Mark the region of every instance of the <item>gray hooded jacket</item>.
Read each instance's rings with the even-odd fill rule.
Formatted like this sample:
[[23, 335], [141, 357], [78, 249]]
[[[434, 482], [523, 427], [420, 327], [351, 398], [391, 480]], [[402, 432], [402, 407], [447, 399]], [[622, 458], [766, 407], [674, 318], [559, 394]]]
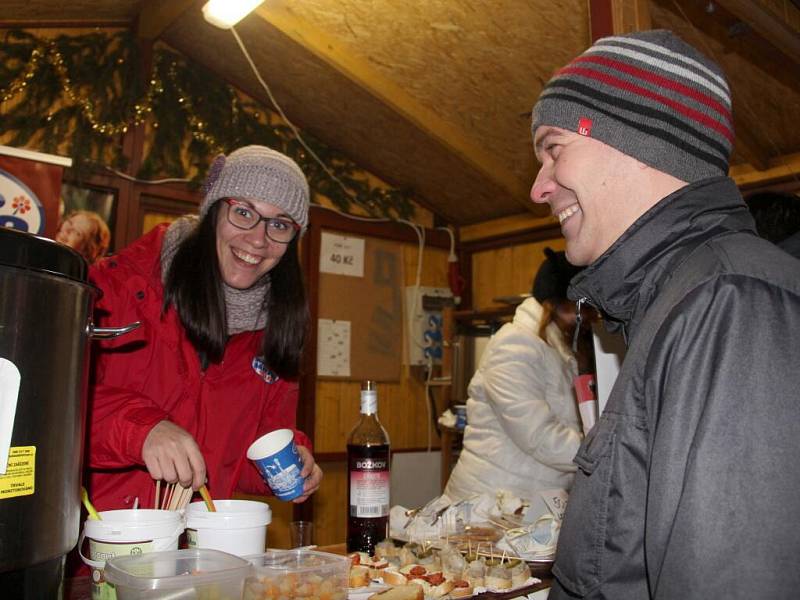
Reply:
[[691, 184], [664, 199], [634, 223], [608, 251], [573, 280], [570, 298], [584, 297], [603, 312], [611, 326], [623, 329], [629, 349], [603, 414], [581, 446], [575, 460], [579, 467], [560, 537], [551, 600], [578, 597], [608, 600], [797, 598], [800, 593], [800, 467], [800, 262], [755, 235], [754, 225], [734, 182], [721, 176]]

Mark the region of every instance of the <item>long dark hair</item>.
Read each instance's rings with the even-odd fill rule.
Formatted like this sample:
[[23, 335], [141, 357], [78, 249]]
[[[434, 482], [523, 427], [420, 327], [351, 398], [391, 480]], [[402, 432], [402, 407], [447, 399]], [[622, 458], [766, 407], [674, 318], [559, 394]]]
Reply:
[[[204, 365], [209, 362], [218, 363], [222, 360], [228, 337], [224, 291], [216, 247], [216, 221], [220, 209], [218, 201], [210, 209], [199, 225], [180, 243], [165, 278], [164, 311], [171, 305], [175, 307], [189, 339], [198, 352]], [[309, 316], [304, 282], [298, 255], [299, 238], [295, 237], [288, 246], [283, 257], [270, 271], [270, 290], [266, 296], [268, 320], [263, 333], [262, 343], [263, 359], [270, 369], [283, 378], [295, 378], [299, 375], [302, 352], [309, 321]]]

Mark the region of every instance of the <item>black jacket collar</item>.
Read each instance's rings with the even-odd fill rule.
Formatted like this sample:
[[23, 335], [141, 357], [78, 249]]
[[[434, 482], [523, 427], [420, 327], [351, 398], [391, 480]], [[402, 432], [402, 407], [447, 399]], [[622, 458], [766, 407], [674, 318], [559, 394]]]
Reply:
[[671, 272], [697, 245], [714, 236], [728, 232], [743, 231], [755, 232], [754, 223], [734, 182], [729, 177], [714, 177], [690, 184], [664, 198], [634, 222], [608, 250], [573, 279], [569, 291], [570, 299], [585, 298], [602, 312], [610, 330], [615, 331], [624, 326], [624, 333], [629, 336], [660, 287], [668, 280]]

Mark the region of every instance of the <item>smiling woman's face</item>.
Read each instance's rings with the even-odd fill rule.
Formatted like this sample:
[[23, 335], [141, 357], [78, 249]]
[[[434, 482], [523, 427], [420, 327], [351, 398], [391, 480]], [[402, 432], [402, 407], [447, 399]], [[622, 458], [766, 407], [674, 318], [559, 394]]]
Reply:
[[[224, 282], [229, 286], [236, 289], [247, 289], [251, 287], [280, 261], [286, 251], [288, 244], [275, 243], [266, 237], [264, 222], [258, 223], [253, 229], [247, 230], [239, 229], [228, 221], [229, 205], [220, 199], [220, 206], [217, 214], [216, 231], [216, 245], [220, 271]], [[254, 210], [263, 217], [288, 217], [283, 210], [273, 205], [264, 202], [245, 199], [238, 199], [251, 205]]]

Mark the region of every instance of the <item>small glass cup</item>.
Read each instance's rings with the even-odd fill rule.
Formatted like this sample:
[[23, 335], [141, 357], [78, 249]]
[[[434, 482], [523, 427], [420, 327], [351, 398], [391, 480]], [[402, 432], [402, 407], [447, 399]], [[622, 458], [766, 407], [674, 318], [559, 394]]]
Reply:
[[309, 521], [293, 521], [289, 523], [290, 543], [292, 548], [306, 547], [312, 545], [313, 531], [313, 523]]

